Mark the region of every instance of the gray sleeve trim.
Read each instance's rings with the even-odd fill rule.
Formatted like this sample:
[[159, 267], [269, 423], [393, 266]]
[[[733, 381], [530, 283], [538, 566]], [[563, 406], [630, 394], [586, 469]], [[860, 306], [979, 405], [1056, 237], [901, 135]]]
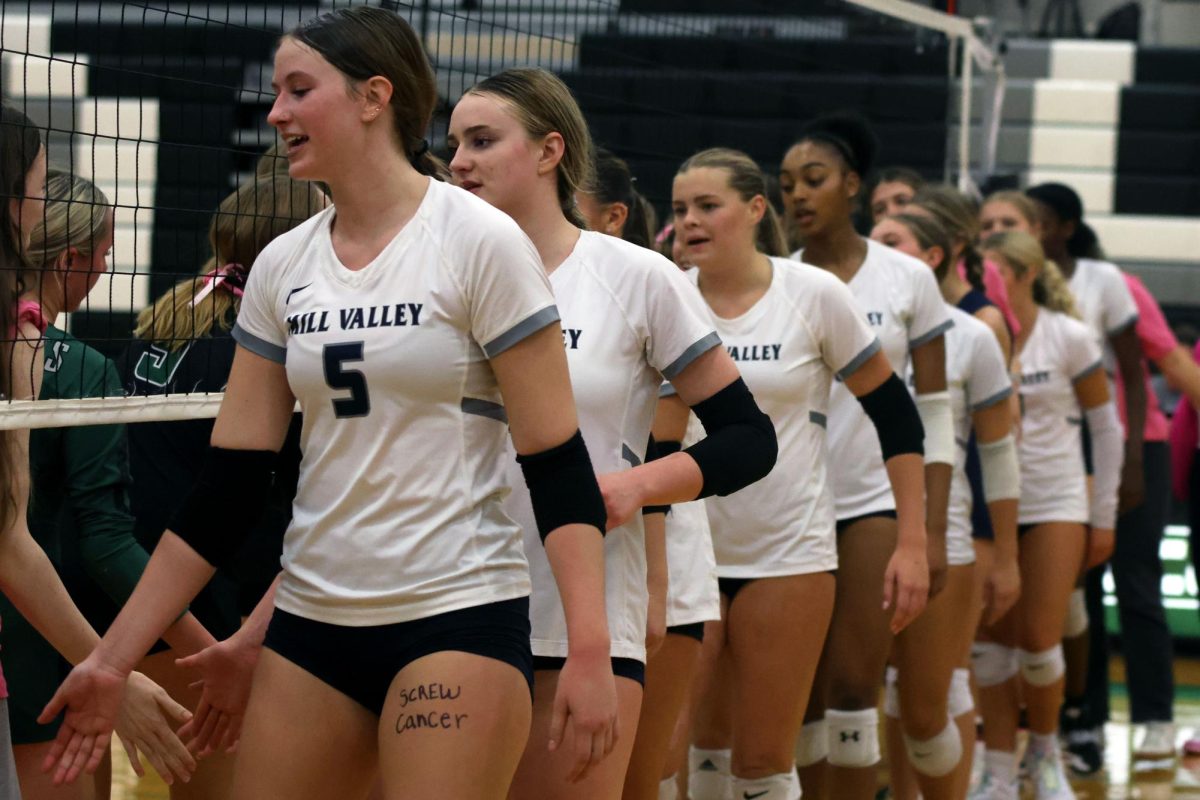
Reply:
[[954, 326], [953, 320], [948, 318], [944, 322], [916, 339], [910, 340], [909, 345], [910, 350], [917, 348], [942, 335]]
[[232, 338], [244, 348], [262, 357], [280, 364], [286, 363], [286, 348], [264, 340], [250, 333], [236, 323], [232, 330]]
[[1140, 320], [1137, 311], [1125, 320], [1109, 329], [1106, 333], [1107, 336], [1114, 336], [1124, 332], [1126, 330], [1135, 325]]
[[628, 444], [622, 443], [622, 458], [629, 462], [632, 467], [636, 467], [641, 464], [641, 460], [629, 446]]
[[839, 379], [844, 380], [856, 371], [872, 357], [881, 350], [881, 343], [877, 336], [873, 341], [840, 370], [836, 374]]
[[1071, 377], [1071, 382], [1073, 383], [1089, 375], [1093, 372], [1103, 367], [1103, 358], [1095, 360], [1096, 361], [1075, 375]]
[[561, 319], [556, 305], [550, 305], [532, 314], [492, 340], [482, 345], [482, 349], [488, 358], [493, 358], [545, 327]]
[[714, 330], [691, 345], [677, 358], [662, 371], [663, 377], [670, 381], [674, 378], [699, 357], [722, 343], [718, 335]]
[[677, 396], [677, 391], [672, 384], [668, 382], [665, 382], [660, 385], [658, 395], [661, 398]]
[[973, 412], [988, 408], [1010, 397], [1014, 391], [1010, 384], [1002, 390], [974, 404], [970, 410]]
[[827, 428], [827, 419], [826, 415], [820, 412], [810, 410], [809, 415], [810, 422], [818, 425], [823, 428]]
[[505, 409], [501, 404], [478, 398], [463, 398], [461, 402], [461, 409], [463, 413], [486, 417], [507, 424], [508, 420]]

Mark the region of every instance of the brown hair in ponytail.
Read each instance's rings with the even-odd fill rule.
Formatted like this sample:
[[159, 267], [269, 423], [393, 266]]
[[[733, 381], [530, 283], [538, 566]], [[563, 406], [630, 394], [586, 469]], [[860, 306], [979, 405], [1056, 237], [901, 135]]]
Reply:
[[358, 94], [357, 84], [376, 76], [384, 77], [392, 84], [393, 92], [389, 104], [397, 140], [405, 155], [420, 173], [445, 181], [449, 173], [445, 164], [429, 152], [426, 136], [438, 98], [435, 76], [419, 37], [405, 20], [393, 12], [370, 6], [354, 6], [332, 10], [302, 23], [286, 35], [316, 52], [344, 75], [351, 93]]
[[564, 215], [577, 227], [587, 229], [586, 221], [576, 205], [576, 192], [592, 192], [594, 181], [594, 147], [584, 116], [569, 89], [558, 77], [541, 68], [517, 68], [507, 70], [487, 78], [469, 90], [468, 94], [487, 95], [501, 99], [508, 105], [528, 136], [535, 139], [556, 132], [563, 136], [564, 152], [557, 168], [557, 196]]
[[966, 276], [973, 289], [984, 292], [983, 275], [983, 259], [975, 244], [979, 234], [978, 212], [971, 200], [954, 188], [946, 185], [928, 184], [918, 189], [911, 203], [926, 211], [939, 223], [949, 236], [953, 246], [962, 248], [961, 256], [966, 268]]
[[697, 153], [683, 162], [676, 174], [682, 174], [693, 168], [712, 168], [727, 171], [729, 178], [729, 186], [737, 192], [742, 200], [748, 202], [756, 196], [763, 196], [765, 204], [765, 212], [757, 227], [756, 246], [759, 251], [769, 256], [787, 256], [787, 246], [782, 227], [777, 213], [767, 198], [768, 187], [764, 173], [753, 159], [744, 152], [727, 148], [710, 148]]

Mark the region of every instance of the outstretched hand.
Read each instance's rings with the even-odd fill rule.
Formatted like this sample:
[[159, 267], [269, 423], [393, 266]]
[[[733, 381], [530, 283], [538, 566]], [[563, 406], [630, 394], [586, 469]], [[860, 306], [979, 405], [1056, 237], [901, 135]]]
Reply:
[[83, 770], [91, 774], [98, 766], [111, 740], [111, 734], [118, 718], [127, 680], [125, 675], [99, 664], [88, 658], [73, 669], [37, 719], [40, 724], [48, 724], [65, 709], [66, 713], [55, 739], [42, 764], [43, 772], [52, 772], [55, 786], [73, 782]]
[[115, 726], [115, 730], [125, 749], [135, 772], [141, 775], [142, 770], [138, 757], [139, 750], [169, 786], [176, 778], [188, 783], [197, 763], [174, 730], [192, 718], [192, 714], [169, 696], [165, 690], [141, 673], [134, 672], [129, 676], [126, 693]]
[[198, 677], [202, 693], [193, 718], [179, 730], [179, 734], [186, 742], [189, 750], [201, 757], [220, 751], [232, 752], [236, 746], [249, 697], [253, 673], [262, 647], [241, 642], [236, 635], [190, 656], [176, 660], [177, 666], [194, 672]]

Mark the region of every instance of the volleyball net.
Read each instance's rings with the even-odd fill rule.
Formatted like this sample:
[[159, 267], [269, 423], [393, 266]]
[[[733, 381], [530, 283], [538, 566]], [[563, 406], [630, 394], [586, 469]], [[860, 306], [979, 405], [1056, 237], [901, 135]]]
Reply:
[[[906, 0], [507, 0], [425, 0], [378, 3], [406, 18], [423, 39], [436, 72], [440, 99], [430, 135], [431, 148], [444, 156], [449, 113], [463, 92], [488, 75], [515, 66], [541, 66], [561, 76], [578, 99], [597, 143], [627, 160], [640, 190], [664, 216], [669, 206], [671, 179], [682, 160], [708, 146], [744, 149], [772, 176], [801, 123], [819, 113], [850, 110], [872, 120], [881, 144], [879, 166], [909, 166], [928, 177], [969, 187], [992, 170], [1004, 73], [994, 45], [976, 24]], [[130, 362], [139, 315], [176, 286], [213, 268], [209, 229], [218, 206], [235, 191], [249, 191], [255, 175], [278, 167], [262, 155], [276, 140], [268, 123], [273, 49], [281, 33], [321, 11], [358, 3], [338, 2], [19, 2], [7, 0], [0, 7], [0, 89], [4, 102], [28, 116], [46, 144], [50, 167], [88, 179], [103, 191], [112, 210], [114, 234], [109, 269], [76, 308], [66, 308], [52, 323], [111, 359], [126, 380], [139, 369], [166, 378], [187, 337], [208, 335], [207, 324], [141, 348]], [[130, 398], [102, 387], [81, 398], [0, 401], [0, 429], [211, 417], [222, 396], [192, 391]], [[47, 346], [43, 377], [53, 390], [72, 377], [53, 371], [53, 347]]]

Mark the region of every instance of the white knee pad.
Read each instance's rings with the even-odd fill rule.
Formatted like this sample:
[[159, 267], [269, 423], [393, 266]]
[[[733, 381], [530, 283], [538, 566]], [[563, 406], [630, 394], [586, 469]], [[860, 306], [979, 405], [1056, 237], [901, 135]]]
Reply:
[[799, 800], [802, 796], [800, 785], [796, 771], [786, 772], [755, 779], [732, 777], [733, 797], [737, 800], [744, 798], [754, 798], [758, 800]]
[[1029, 685], [1037, 687], [1049, 686], [1059, 679], [1065, 672], [1065, 663], [1061, 644], [1057, 644], [1051, 648], [1037, 653], [1019, 649], [1018, 654], [1022, 676]]
[[955, 719], [972, 711], [975, 707], [970, 686], [970, 671], [965, 668], [958, 668], [953, 673], [948, 698], [948, 712], [951, 718]]
[[730, 773], [731, 751], [727, 749], [717, 750], [709, 750], [692, 747], [689, 750], [689, 774], [688, 789], [691, 800], [728, 800], [731, 782]]
[[678, 787], [676, 781], [676, 775], [660, 780], [658, 791], [657, 800], [679, 800]]
[[985, 688], [1002, 684], [1016, 675], [1020, 666], [1016, 649], [992, 642], [976, 642], [971, 649], [972, 664], [978, 686]]
[[797, 765], [803, 768], [814, 765], [827, 758], [828, 754], [828, 741], [827, 726], [825, 720], [821, 719], [803, 725], [802, 729], [798, 738], [795, 753]]
[[885, 684], [883, 710], [885, 715], [891, 719], [900, 719], [900, 710], [898, 686], [898, 668], [894, 666], [887, 666], [885, 674]]
[[1083, 588], [1077, 588], [1072, 591], [1069, 599], [1068, 610], [1063, 633], [1064, 638], [1073, 638], [1082, 635], [1088, 631], [1089, 621], [1086, 605], [1085, 592]]
[[830, 709], [826, 711], [826, 721], [828, 733], [828, 760], [831, 765], [850, 768], [862, 768], [874, 766], [881, 759], [878, 738], [878, 715], [875, 709], [848, 711]]
[[960, 731], [952, 718], [942, 731], [930, 739], [921, 741], [913, 739], [904, 734], [903, 738], [910, 762], [916, 771], [931, 777], [942, 777], [952, 772], [961, 759], [963, 752]]

